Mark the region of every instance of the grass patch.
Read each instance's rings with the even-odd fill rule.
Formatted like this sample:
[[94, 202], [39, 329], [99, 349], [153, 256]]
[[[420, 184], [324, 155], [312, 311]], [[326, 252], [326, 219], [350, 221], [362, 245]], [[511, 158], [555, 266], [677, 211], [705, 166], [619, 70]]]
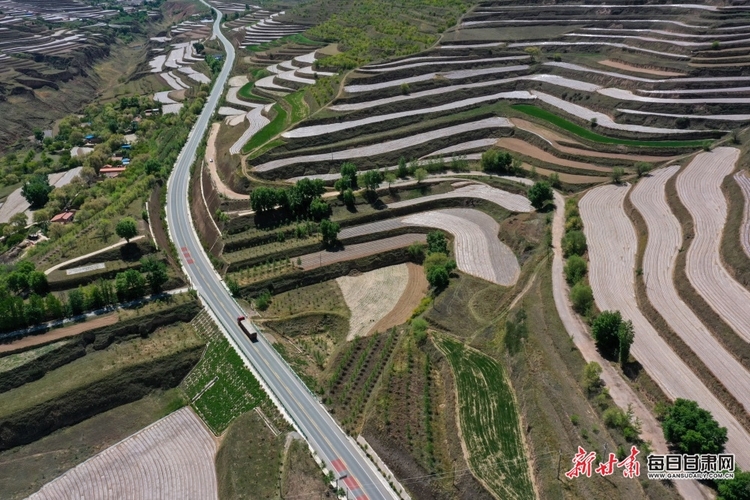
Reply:
[[120, 406], [95, 416], [77, 424], [57, 431], [30, 444], [5, 451], [0, 454], [0, 488], [3, 498], [10, 500], [19, 500], [28, 496], [53, 479], [110, 446], [115, 444], [184, 405], [184, 401], [178, 388], [165, 391], [156, 391], [137, 401]]
[[270, 499], [279, 497], [279, 476], [285, 437], [284, 435], [274, 436], [257, 413], [253, 411], [240, 416], [229, 428], [215, 458], [219, 498], [234, 499]]
[[309, 450], [304, 441], [295, 439], [290, 444], [286, 454], [281, 481], [281, 498], [326, 498], [329, 488], [320, 468], [312, 457]]
[[597, 134], [590, 130], [569, 121], [551, 112], [533, 105], [523, 104], [515, 104], [512, 108], [526, 114], [546, 121], [580, 137], [597, 143], [624, 145], [641, 147], [686, 148], [700, 148], [709, 143], [712, 141], [700, 140], [668, 141], [651, 141], [624, 139], [609, 137]]
[[206, 313], [201, 313], [192, 323], [196, 329], [209, 342], [202, 358], [181, 385], [191, 401], [192, 406], [210, 429], [217, 435], [221, 434], [236, 417], [258, 406], [268, 399], [258, 382], [244, 364], [241, 358]]
[[501, 498], [535, 498], [517, 410], [512, 390], [503, 369], [497, 361], [454, 340], [440, 336], [436, 341], [448, 359], [455, 375], [458, 398], [461, 432], [470, 454], [469, 462], [473, 471]]

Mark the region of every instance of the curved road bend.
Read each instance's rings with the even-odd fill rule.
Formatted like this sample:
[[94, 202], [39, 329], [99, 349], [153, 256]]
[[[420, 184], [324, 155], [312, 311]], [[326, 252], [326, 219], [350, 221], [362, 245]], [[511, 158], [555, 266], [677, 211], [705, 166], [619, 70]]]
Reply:
[[397, 498], [385, 480], [354, 442], [349, 439], [328, 413], [284, 361], [263, 335], [258, 335], [258, 342], [251, 343], [237, 325], [237, 317], [245, 314], [231, 297], [204, 251], [192, 224], [188, 200], [190, 167], [222, 93], [235, 59], [235, 49], [220, 31], [221, 13], [217, 11], [217, 18], [212, 29], [226, 49], [226, 60], [206, 104], [177, 160], [168, 182], [167, 215], [170, 235], [178, 251], [183, 269], [202, 300], [266, 385], [328, 468], [342, 476], [346, 474], [340, 485], [348, 490], [349, 498], [364, 499], [388, 499]]

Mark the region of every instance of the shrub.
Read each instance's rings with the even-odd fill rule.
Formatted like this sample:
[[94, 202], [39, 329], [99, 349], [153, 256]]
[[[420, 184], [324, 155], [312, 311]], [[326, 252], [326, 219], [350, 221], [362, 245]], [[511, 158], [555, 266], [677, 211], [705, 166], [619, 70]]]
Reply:
[[425, 246], [419, 243], [415, 243], [410, 245], [407, 250], [412, 261], [418, 263], [423, 263], [425, 256]]
[[615, 167], [612, 172], [611, 174], [612, 182], [616, 184], [620, 184], [624, 175], [624, 169], [620, 167]]
[[581, 257], [577, 255], [572, 255], [567, 261], [564, 270], [567, 282], [572, 286], [581, 281], [586, 274], [587, 270], [587, 265], [585, 260]]
[[264, 289], [256, 299], [255, 297], [254, 304], [257, 310], [264, 311], [269, 307], [271, 300], [271, 295], [268, 290]]
[[597, 362], [593, 361], [587, 363], [583, 371], [583, 386], [590, 394], [595, 392], [601, 387], [602, 383], [600, 376], [602, 372], [602, 367]]
[[636, 173], [639, 178], [645, 175], [652, 169], [652, 165], [650, 163], [644, 162], [637, 162], [635, 165]]
[[594, 301], [592, 291], [590, 287], [581, 283], [577, 283], [570, 291], [570, 296], [573, 308], [578, 314], [587, 315]]
[[566, 221], [565, 228], [566, 232], [577, 231], [581, 231], [583, 228], [583, 224], [581, 218], [578, 216], [572, 216]]
[[566, 233], [561, 242], [563, 253], [566, 258], [572, 255], [577, 255], [581, 256], [586, 252], [587, 248], [586, 238], [583, 232], [579, 231], [571, 231]]

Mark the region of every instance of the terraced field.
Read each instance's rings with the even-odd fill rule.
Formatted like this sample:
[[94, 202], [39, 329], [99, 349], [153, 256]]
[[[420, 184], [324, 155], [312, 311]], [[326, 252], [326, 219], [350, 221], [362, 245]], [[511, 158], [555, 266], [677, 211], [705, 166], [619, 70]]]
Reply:
[[449, 360], [455, 376], [458, 399], [460, 429], [473, 473], [501, 498], [536, 498], [525, 453], [522, 431], [515, 406], [514, 396], [501, 366], [491, 358], [447, 337], [441, 337], [436, 342]]
[[669, 398], [683, 397], [697, 401], [701, 407], [708, 409], [722, 426], [728, 427], [729, 440], [726, 448], [736, 454], [738, 462], [750, 465], [750, 435], [702, 383], [682, 359], [676, 355], [640, 311], [635, 298], [634, 274], [637, 237], [632, 224], [624, 212], [623, 202], [630, 186], [609, 185], [596, 188], [585, 195], [579, 204], [588, 243], [590, 263], [589, 278], [596, 303], [600, 310], [619, 310], [624, 318], [632, 321], [635, 329], [635, 339], [631, 352]]
[[745, 210], [744, 208], [743, 220], [741, 230], [741, 237], [740, 239], [745, 252], [750, 258], [750, 177], [748, 177], [747, 173], [738, 172], [734, 177], [736, 181], [743, 191]]
[[739, 154], [739, 149], [723, 147], [708, 153], [701, 153], [677, 177], [676, 186], [679, 197], [690, 213], [694, 221], [695, 238], [688, 249], [686, 263], [686, 273], [693, 287], [735, 332], [746, 341], [750, 341], [750, 311], [747, 306], [750, 301], [750, 292], [736, 281], [725, 268], [720, 256], [720, 242], [727, 215], [726, 199], [721, 189], [723, 178], [732, 173]]
[[734, 396], [745, 407], [745, 411], [750, 411], [750, 395], [746, 389], [750, 386], [750, 373], [737, 361], [733, 355], [720, 345], [702, 322], [680, 298], [673, 282], [677, 256], [683, 243], [683, 237], [679, 222], [671, 212], [667, 203], [664, 187], [669, 178], [677, 173], [679, 166], [673, 166], [656, 172], [649, 177], [641, 180], [632, 191], [631, 200], [646, 221], [648, 228], [648, 240], [643, 260], [643, 274], [649, 299], [659, 313]]
[[38, 492], [28, 497], [34, 500], [72, 498], [120, 499], [125, 498], [149, 498], [206, 500], [217, 498], [217, 483], [214, 461], [217, 446], [209, 431], [203, 426], [199, 418], [188, 408], [183, 408], [166, 417], [95, 456], [46, 485]]

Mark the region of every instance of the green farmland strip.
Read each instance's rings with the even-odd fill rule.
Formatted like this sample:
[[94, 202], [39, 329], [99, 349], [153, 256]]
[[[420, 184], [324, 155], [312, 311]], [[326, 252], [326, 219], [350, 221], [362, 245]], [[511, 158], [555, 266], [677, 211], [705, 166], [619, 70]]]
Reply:
[[500, 498], [513, 499], [531, 499], [535, 497], [516, 406], [509, 384], [502, 367], [493, 359], [458, 342], [445, 337], [440, 337], [435, 340], [449, 360], [456, 380], [461, 430], [469, 455], [469, 462], [472, 469]]
[[700, 148], [711, 141], [703, 140], [663, 141], [648, 141], [614, 138], [600, 135], [567, 120], [546, 110], [533, 105], [523, 104], [516, 104], [511, 107], [530, 116], [539, 118], [549, 122], [580, 137], [595, 142], [607, 144], [616, 144], [645, 147], [654, 147], [675, 148], [679, 147], [692, 148]]
[[252, 151], [265, 143], [275, 136], [281, 133], [286, 126], [287, 116], [287, 112], [280, 104], [276, 104], [273, 109], [275, 109], [277, 114], [272, 121], [253, 136], [243, 148], [242, 152], [246, 154]]
[[201, 320], [199, 315], [194, 322], [196, 329], [201, 330], [203, 335], [208, 337], [209, 341], [202, 358], [181, 384], [197, 413], [217, 436], [222, 433], [236, 417], [262, 404], [266, 397], [259, 383], [245, 365], [235, 350], [212, 322]]

